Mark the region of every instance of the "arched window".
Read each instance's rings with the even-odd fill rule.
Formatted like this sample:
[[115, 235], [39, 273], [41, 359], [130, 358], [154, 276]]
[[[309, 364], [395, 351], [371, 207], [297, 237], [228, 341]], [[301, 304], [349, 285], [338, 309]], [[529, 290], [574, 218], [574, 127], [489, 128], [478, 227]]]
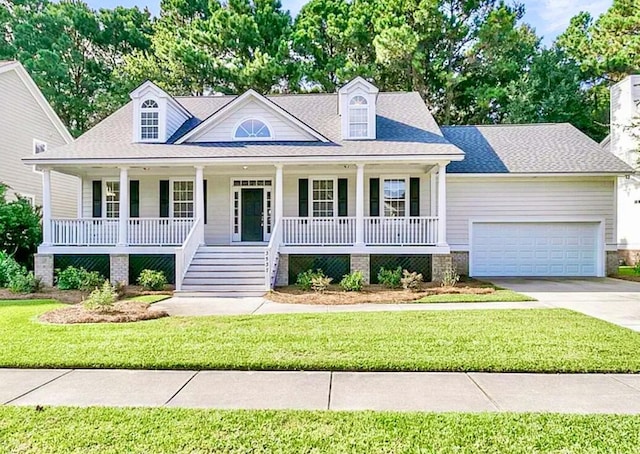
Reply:
[[369, 108], [367, 100], [362, 96], [354, 96], [349, 103], [349, 138], [364, 138], [368, 137], [368, 122], [369, 114], [368, 110]]
[[141, 132], [141, 140], [156, 140], [159, 136], [159, 106], [155, 100], [148, 99], [143, 102], [141, 106], [140, 122]]
[[271, 132], [268, 127], [265, 123], [259, 120], [255, 119], [250, 119], [242, 122], [237, 128], [234, 135], [234, 139], [239, 139], [241, 140], [246, 139], [250, 140], [260, 138], [268, 138], [272, 137]]

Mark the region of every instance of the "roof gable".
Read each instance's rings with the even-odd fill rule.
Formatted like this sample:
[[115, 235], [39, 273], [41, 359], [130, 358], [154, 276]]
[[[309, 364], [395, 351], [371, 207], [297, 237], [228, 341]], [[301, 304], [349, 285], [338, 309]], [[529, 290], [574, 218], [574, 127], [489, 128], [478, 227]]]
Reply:
[[[257, 119], [263, 121], [269, 128], [272, 133], [271, 140], [302, 141], [311, 141], [330, 142], [327, 138], [280, 106], [255, 91], [250, 89], [242, 95], [235, 98], [176, 140], [175, 144], [207, 142], [224, 142], [233, 141], [234, 133], [239, 123], [248, 119]], [[278, 137], [278, 131], [284, 133], [284, 137]], [[275, 125], [270, 123], [277, 123], [279, 127]]]

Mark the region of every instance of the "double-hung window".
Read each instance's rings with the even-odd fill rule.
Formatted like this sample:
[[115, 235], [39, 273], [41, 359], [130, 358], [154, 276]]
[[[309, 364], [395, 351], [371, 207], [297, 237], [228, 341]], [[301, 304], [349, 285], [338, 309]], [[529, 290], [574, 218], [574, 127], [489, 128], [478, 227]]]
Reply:
[[105, 216], [108, 218], [119, 218], [120, 202], [120, 181], [105, 181], [104, 185], [105, 193]]
[[140, 123], [141, 128], [140, 132], [142, 141], [153, 140], [157, 140], [159, 136], [159, 108], [157, 102], [153, 100], [146, 100], [141, 104]]
[[335, 195], [336, 185], [334, 179], [314, 179], [312, 182], [312, 213], [313, 217], [334, 217], [335, 209]]
[[175, 180], [172, 184], [172, 216], [175, 218], [194, 218], [194, 182], [191, 180]]
[[369, 108], [367, 100], [362, 96], [354, 96], [349, 103], [349, 138], [355, 139], [360, 138], [368, 138], [368, 119], [369, 115], [368, 108]]
[[384, 217], [405, 217], [407, 213], [407, 180], [403, 178], [393, 178], [391, 179], [384, 179], [382, 191], [384, 211]]

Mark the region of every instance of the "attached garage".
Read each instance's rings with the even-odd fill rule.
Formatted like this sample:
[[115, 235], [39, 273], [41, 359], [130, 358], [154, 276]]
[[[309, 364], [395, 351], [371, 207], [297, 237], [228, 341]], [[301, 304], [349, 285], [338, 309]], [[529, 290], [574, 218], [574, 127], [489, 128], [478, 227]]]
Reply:
[[470, 236], [470, 275], [478, 277], [487, 276], [572, 276], [604, 276], [603, 256], [604, 252], [602, 226], [602, 222], [472, 222]]

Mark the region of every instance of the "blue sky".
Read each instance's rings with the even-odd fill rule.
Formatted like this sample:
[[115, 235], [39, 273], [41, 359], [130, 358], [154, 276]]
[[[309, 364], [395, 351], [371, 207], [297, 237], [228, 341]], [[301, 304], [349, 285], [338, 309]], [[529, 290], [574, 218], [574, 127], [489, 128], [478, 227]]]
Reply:
[[[612, 0], [523, 0], [527, 11], [525, 20], [535, 27], [539, 35], [543, 35], [545, 43], [550, 44], [556, 36], [564, 31], [569, 22], [570, 18], [581, 11], [589, 11], [595, 18], [606, 10], [612, 5]], [[154, 15], [158, 13], [160, 0], [87, 0], [90, 6], [94, 8], [106, 7], [111, 8], [117, 5], [148, 7]], [[289, 9], [294, 16], [307, 0], [281, 0], [285, 8]]]

